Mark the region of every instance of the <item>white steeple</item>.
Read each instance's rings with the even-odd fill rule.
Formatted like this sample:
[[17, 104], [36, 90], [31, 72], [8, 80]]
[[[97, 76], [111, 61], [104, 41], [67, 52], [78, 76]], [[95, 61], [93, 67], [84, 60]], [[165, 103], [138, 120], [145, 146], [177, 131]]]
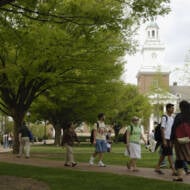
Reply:
[[159, 28], [155, 20], [155, 19], [152, 18], [150, 23], [147, 25], [146, 30], [146, 38], [143, 46], [141, 50], [142, 58], [142, 62], [141, 69], [149, 69], [154, 70], [161, 67], [163, 65], [164, 61], [164, 52], [165, 48], [163, 43], [161, 43], [159, 35]]

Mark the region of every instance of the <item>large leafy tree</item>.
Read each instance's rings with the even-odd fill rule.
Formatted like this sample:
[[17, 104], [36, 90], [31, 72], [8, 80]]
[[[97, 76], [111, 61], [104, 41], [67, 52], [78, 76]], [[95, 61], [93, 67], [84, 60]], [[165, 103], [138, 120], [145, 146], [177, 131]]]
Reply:
[[65, 127], [67, 122], [72, 121], [76, 123], [81, 123], [79, 122], [85, 121], [91, 123], [97, 121], [97, 113], [103, 112], [108, 116], [111, 108], [113, 110], [112, 103], [115, 97], [119, 95], [118, 88], [119, 82], [113, 82], [105, 83], [107, 82], [93, 85], [79, 85], [74, 84], [67, 86], [60, 86], [46, 93], [38, 98], [38, 101], [35, 101], [32, 106], [31, 111], [36, 119], [43, 120], [47, 120], [54, 125], [55, 133], [55, 144], [59, 144], [60, 134], [60, 130]]
[[[41, 94], [55, 86], [77, 83], [89, 85], [105, 81], [107, 82], [118, 77], [118, 73], [113, 70], [122, 69], [118, 57], [122, 56], [125, 50], [131, 51], [133, 49], [132, 36], [133, 26], [136, 26], [141, 18], [146, 18], [153, 15], [159, 14], [163, 14], [168, 11], [167, 7], [162, 3], [167, 3], [167, 0], [160, 0], [151, 4], [150, 1], [130, 1], [120, 0], [122, 1], [108, 0], [100, 1], [94, 0], [90, 1], [86, 0], [71, 0], [67, 1], [57, 0], [42, 0], [44, 1], [34, 0], [27, 1], [21, 0], [17, 0], [4, 6], [0, 7], [1, 14], [0, 19], [0, 93], [1, 100], [0, 103], [0, 109], [6, 114], [12, 116], [15, 124], [14, 130], [15, 138], [14, 153], [18, 152], [18, 131], [27, 111], [34, 100]], [[110, 76], [109, 71], [113, 71]]]

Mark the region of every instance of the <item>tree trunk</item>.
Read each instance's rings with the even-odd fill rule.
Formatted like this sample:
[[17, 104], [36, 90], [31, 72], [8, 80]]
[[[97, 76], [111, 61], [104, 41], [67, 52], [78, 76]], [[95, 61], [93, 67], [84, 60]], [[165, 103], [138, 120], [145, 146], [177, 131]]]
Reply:
[[54, 126], [55, 132], [55, 138], [54, 143], [56, 146], [60, 146], [61, 144], [61, 129], [60, 124], [59, 126], [58, 124]]
[[19, 119], [20, 118], [14, 118], [13, 116], [14, 124], [14, 133], [13, 148], [13, 154], [18, 154], [19, 152], [19, 142], [18, 133], [22, 125], [24, 116]]

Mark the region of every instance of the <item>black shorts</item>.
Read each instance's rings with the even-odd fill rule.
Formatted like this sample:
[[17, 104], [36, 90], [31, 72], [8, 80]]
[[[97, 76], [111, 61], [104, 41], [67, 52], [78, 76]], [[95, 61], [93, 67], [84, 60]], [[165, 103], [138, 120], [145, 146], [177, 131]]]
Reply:
[[171, 145], [171, 141], [170, 140], [166, 140], [167, 144], [168, 145], [164, 146], [162, 144], [161, 148], [162, 146], [162, 155], [164, 156], [168, 156], [173, 155], [173, 146]]

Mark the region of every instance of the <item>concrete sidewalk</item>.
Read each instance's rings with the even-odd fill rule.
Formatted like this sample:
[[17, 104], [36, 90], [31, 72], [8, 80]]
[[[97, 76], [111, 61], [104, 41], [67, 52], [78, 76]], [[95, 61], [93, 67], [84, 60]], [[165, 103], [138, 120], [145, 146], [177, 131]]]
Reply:
[[[156, 173], [155, 173], [153, 168], [139, 168], [138, 172], [129, 171], [125, 166], [113, 165], [109, 165], [106, 167], [99, 167], [95, 165], [90, 167], [88, 163], [80, 163], [75, 167], [65, 167], [63, 161], [49, 160], [41, 158], [32, 157], [29, 159], [21, 158], [17, 158], [16, 155], [11, 154], [13, 153], [0, 153], [0, 162], [11, 163], [19, 164], [24, 165], [30, 165], [43, 167], [62, 168], [71, 169], [73, 170], [99, 172], [110, 173], [122, 175], [136, 176], [151, 179], [155, 179], [167, 181], [172, 181], [173, 178], [171, 174], [171, 170], [167, 169], [163, 170], [165, 174], [164, 175], [160, 175]], [[184, 180], [182, 183], [190, 184], [190, 175], [186, 175], [184, 176]], [[180, 183], [182, 182], [178, 182], [176, 183]]]
[[12, 150], [11, 148], [3, 148], [1, 145], [0, 147], [0, 153], [9, 152], [13, 151]]

